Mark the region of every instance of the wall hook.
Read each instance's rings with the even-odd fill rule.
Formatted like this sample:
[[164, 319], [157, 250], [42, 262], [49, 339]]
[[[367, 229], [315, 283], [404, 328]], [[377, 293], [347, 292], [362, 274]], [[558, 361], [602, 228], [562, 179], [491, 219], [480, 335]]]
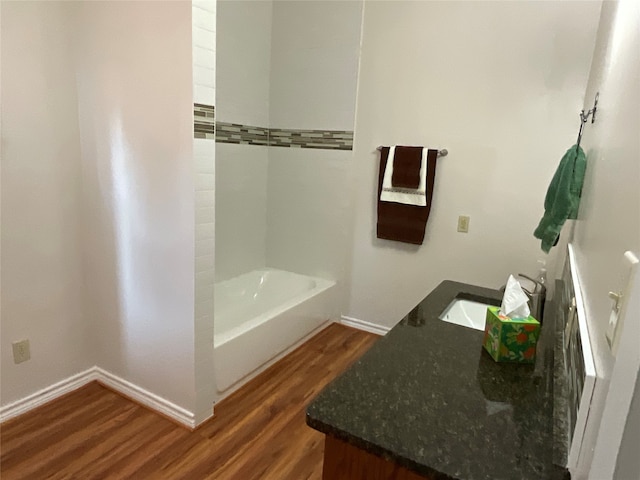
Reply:
[[581, 141], [584, 124], [588, 121], [589, 117], [591, 117], [591, 124], [595, 123], [595, 119], [599, 97], [599, 92], [597, 92], [594, 101], [594, 106], [589, 110], [585, 113], [583, 108], [579, 114], [581, 122], [580, 124], [578, 136], [577, 141], [577, 146], [579, 146]]

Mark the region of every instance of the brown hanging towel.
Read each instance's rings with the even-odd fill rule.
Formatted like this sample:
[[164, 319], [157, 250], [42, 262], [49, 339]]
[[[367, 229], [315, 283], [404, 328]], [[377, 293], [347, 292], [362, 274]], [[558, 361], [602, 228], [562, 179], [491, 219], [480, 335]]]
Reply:
[[379, 171], [377, 213], [377, 238], [391, 240], [420, 245], [423, 243], [426, 225], [431, 208], [437, 161], [438, 150], [429, 149], [427, 155], [426, 188], [426, 206], [418, 206], [380, 200], [385, 170], [389, 153], [389, 147], [383, 147], [381, 151]]
[[396, 146], [393, 160], [392, 187], [411, 189], [418, 189], [420, 180], [420, 174], [422, 159], [423, 147], [405, 146]]

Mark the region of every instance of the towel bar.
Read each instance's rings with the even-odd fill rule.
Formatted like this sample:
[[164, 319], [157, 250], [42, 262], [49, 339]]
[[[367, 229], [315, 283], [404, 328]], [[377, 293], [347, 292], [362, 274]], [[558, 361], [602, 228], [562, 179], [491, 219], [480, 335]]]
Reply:
[[[448, 155], [448, 150], [446, 149], [440, 149], [442, 150], [438, 150], [438, 157], [443, 157]], [[378, 145], [377, 150], [381, 150], [383, 147], [384, 146], [379, 146]]]

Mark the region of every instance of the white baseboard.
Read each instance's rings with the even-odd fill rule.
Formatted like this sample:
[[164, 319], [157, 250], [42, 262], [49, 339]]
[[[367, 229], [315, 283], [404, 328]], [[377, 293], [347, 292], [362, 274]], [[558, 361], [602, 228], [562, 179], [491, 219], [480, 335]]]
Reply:
[[365, 331], [379, 335], [383, 336], [390, 331], [390, 327], [383, 326], [362, 320], [351, 317], [346, 316], [342, 316], [340, 322], [341, 324]]
[[[141, 387], [119, 377], [99, 367], [95, 366], [5, 406], [0, 407], [0, 423], [29, 411], [83, 386], [93, 381], [97, 381], [119, 393], [191, 429], [195, 428], [196, 424], [195, 414]], [[326, 322], [295, 343], [255, 371], [224, 392], [218, 392], [218, 401], [232, 393], [245, 383], [272, 365], [330, 324]], [[385, 335], [391, 328], [348, 317], [343, 315], [339, 323], [379, 335]]]
[[97, 375], [94, 367], [86, 370], [38, 391], [21, 399], [1, 407], [0, 410], [0, 423], [12, 418], [18, 416], [83, 386], [92, 381], [97, 380]]
[[192, 429], [196, 426], [194, 413], [187, 410], [157, 395], [115, 375], [99, 367], [94, 367], [97, 374], [96, 380], [119, 393], [139, 403]]
[[96, 366], [79, 373], [14, 402], [0, 408], [0, 423], [27, 412], [33, 409], [81, 387], [93, 381], [97, 381], [119, 393], [151, 409], [158, 413], [170, 418], [191, 429], [195, 428], [195, 414], [157, 395], [119, 377]]

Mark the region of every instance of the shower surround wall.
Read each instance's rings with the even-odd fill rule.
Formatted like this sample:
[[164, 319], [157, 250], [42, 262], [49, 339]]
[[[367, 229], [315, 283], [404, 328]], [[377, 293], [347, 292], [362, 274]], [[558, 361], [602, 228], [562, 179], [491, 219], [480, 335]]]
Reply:
[[[218, 397], [223, 398], [328, 321], [338, 318], [346, 300], [344, 284], [348, 276], [349, 227], [351, 203], [349, 170], [351, 161], [362, 2], [316, 2], [255, 1], [218, 3], [216, 162], [216, 275], [220, 295], [215, 311], [222, 321], [226, 310], [239, 305], [226, 305], [223, 299], [226, 286], [241, 284], [242, 279], [260, 279], [255, 299], [264, 299], [265, 292], [274, 292], [266, 278], [296, 278], [304, 284], [325, 285], [321, 288], [310, 288], [303, 298], [281, 298], [281, 304], [253, 318], [235, 317], [232, 326], [216, 325], [214, 338]], [[252, 345], [258, 338], [261, 344], [248, 349], [241, 345]], [[265, 268], [281, 271], [265, 273]]]
[[[343, 287], [348, 274], [349, 228], [351, 204], [351, 165], [362, 2], [275, 1], [271, 2], [222, 2], [218, 4], [218, 122], [217, 129], [216, 278], [223, 280], [266, 266], [334, 280]], [[327, 317], [337, 318], [344, 299], [338, 298], [327, 311]]]
[[213, 344], [214, 324], [213, 311], [215, 275], [214, 271], [215, 249], [215, 103], [216, 31], [216, 0], [193, 0], [192, 5], [192, 50], [194, 121], [193, 155], [194, 161], [195, 247], [195, 278], [194, 317], [195, 355], [194, 359], [196, 395], [195, 420], [198, 424], [213, 414], [212, 407], [216, 393], [213, 384]]
[[216, 190], [216, 281], [223, 281], [243, 273], [264, 267], [266, 263], [266, 228], [268, 147], [259, 145], [239, 145], [219, 142], [225, 135], [225, 126], [232, 123], [250, 126], [267, 127], [269, 120], [269, 87], [272, 1], [245, 1], [239, 2], [219, 2], [217, 8], [217, 99]]
[[[348, 2], [293, 2], [274, 2], [272, 46], [271, 50], [270, 127], [280, 129], [313, 129], [341, 131], [348, 143], [354, 126], [361, 24], [363, 3], [358, 1]], [[267, 265], [336, 281], [338, 296], [331, 307], [331, 317], [336, 319], [345, 307], [349, 265], [350, 228], [352, 205], [352, 150], [271, 147], [269, 157], [267, 229]]]

